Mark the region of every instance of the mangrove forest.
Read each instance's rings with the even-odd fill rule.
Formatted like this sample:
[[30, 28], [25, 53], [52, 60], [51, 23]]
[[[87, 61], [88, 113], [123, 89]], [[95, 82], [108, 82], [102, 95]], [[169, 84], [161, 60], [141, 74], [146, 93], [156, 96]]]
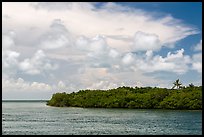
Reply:
[[173, 87], [172, 89], [153, 87], [127, 87], [125, 86], [107, 90], [81, 90], [77, 92], [68, 93], [62, 92], [64, 93], [57, 93], [53, 94], [51, 100], [47, 101], [47, 105], [51, 106], [62, 107], [72, 107], [95, 108], [123, 108], [146, 109], [177, 109], [198, 110], [202, 110], [202, 86], [195, 86], [191, 84], [187, 87], [181, 87], [180, 84], [176, 84], [179, 88], [174, 89]]

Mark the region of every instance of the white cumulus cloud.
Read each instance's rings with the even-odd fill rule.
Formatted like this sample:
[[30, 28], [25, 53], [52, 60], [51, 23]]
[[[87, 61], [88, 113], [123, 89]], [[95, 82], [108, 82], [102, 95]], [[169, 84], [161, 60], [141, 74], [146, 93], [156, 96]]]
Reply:
[[44, 54], [43, 50], [38, 50], [34, 55], [33, 57], [24, 59], [22, 62], [20, 62], [19, 66], [20, 70], [24, 71], [25, 73], [33, 75], [38, 74], [39, 74], [43, 71], [54, 70], [58, 67], [57, 66], [56, 64], [51, 64], [49, 60], [46, 57], [45, 52]]
[[160, 50], [161, 46], [162, 46], [159, 39], [158, 35], [154, 34], [150, 34], [143, 32], [139, 31], [135, 33], [133, 42], [132, 47], [132, 51], [142, 51], [151, 50], [156, 51]]

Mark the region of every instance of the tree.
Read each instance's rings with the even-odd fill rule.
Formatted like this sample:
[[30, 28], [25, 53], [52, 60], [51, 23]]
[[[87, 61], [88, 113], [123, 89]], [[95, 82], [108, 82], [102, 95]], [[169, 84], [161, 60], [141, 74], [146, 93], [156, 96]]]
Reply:
[[191, 83], [190, 82], [189, 87], [194, 87], [193, 83]]
[[180, 88], [183, 86], [181, 86], [182, 84], [179, 80], [178, 78], [173, 84], [175, 85], [171, 88], [174, 89], [176, 86], [178, 90]]

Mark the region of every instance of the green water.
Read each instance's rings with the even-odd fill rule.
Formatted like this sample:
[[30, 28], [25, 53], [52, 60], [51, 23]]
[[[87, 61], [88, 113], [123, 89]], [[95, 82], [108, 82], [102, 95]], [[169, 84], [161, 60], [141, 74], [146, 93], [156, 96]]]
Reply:
[[168, 110], [127, 109], [113, 109], [91, 108], [76, 108], [72, 107], [68, 108], [59, 108], [46, 106], [46, 102], [21, 102], [2, 102], [2, 134], [29, 135], [94, 135], [161, 135], [202, 135], [202, 111], [190, 111]]

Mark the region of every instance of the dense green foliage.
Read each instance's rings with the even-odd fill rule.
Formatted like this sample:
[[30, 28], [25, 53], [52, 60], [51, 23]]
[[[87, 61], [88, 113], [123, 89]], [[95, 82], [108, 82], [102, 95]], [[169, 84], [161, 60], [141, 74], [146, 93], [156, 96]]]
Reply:
[[134, 108], [155, 109], [153, 108], [160, 109], [190, 109], [197, 110], [202, 109], [202, 86], [197, 87], [195, 86], [188, 87], [179, 89], [173, 89], [145, 87], [138, 88], [138, 87], [132, 88], [134, 87], [120, 87], [116, 89], [102, 90], [80, 90], [79, 92], [67, 94], [65, 93], [57, 93], [53, 94], [52, 98], [47, 103], [47, 105], [61, 107], [82, 107], [115, 108]]

